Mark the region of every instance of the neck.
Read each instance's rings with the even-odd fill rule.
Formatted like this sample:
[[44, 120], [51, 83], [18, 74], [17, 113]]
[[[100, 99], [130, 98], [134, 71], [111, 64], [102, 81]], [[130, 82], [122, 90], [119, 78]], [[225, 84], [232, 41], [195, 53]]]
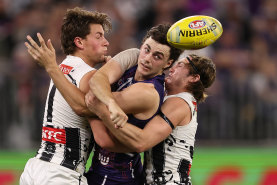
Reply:
[[84, 56], [79, 53], [74, 53], [72, 56], [78, 57], [82, 59], [85, 63], [92, 67], [95, 67], [96, 63], [94, 61], [90, 60], [86, 57]]
[[167, 95], [171, 95], [178, 94], [183, 92], [187, 92], [187, 91], [181, 88], [177, 87], [166, 87]]
[[156, 76], [145, 76], [137, 71], [136, 72], [134, 78], [136, 81], [142, 81], [153, 78], [154, 77]]
[[153, 74], [148, 76], [144, 75], [137, 70], [136, 71], [134, 78], [136, 81], [142, 81], [154, 78], [154, 77], [162, 74], [162, 72], [157, 74]]

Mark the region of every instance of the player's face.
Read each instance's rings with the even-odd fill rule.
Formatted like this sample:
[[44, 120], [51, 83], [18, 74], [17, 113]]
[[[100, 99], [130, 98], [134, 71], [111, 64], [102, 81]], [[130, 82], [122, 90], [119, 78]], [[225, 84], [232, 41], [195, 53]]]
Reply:
[[151, 78], [160, 74], [162, 74], [164, 68], [170, 66], [171, 62], [171, 60], [169, 60], [170, 52], [170, 48], [166, 45], [159, 44], [159, 43], [154, 40], [150, 37], [150, 38], [146, 39], [140, 49], [140, 54], [138, 60], [138, 66], [136, 76], [137, 80], [143, 80]]
[[85, 57], [86, 59], [95, 63], [104, 61], [104, 57], [107, 53], [107, 51], [109, 43], [104, 36], [104, 31], [102, 25], [98, 24], [91, 24], [90, 27], [90, 32], [83, 41], [84, 43], [84, 51]]
[[188, 83], [190, 80], [191, 75], [189, 75], [189, 70], [188, 65], [190, 65], [186, 58], [183, 59], [179, 61], [175, 64], [169, 69], [169, 72], [165, 79], [166, 88], [167, 87], [173, 87], [171, 86], [180, 87], [185, 87]]

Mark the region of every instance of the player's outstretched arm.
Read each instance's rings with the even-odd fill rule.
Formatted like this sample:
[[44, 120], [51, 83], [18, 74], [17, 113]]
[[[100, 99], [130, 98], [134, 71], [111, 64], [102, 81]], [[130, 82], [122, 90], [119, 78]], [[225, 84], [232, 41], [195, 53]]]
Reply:
[[78, 115], [83, 116], [91, 116], [93, 115], [86, 106], [84, 99], [86, 88], [88, 91], [88, 81], [95, 72], [95, 70], [85, 75], [82, 79], [80, 83], [80, 89], [83, 83], [83, 92], [74, 85], [67, 80], [62, 72], [56, 62], [56, 56], [54, 47], [53, 47], [50, 39], [48, 40], [46, 45], [43, 38], [39, 32], [37, 36], [39, 40], [40, 46], [28, 35], [27, 38], [29, 42], [25, 42], [25, 46], [28, 48], [28, 52], [32, 57], [39, 65], [43, 66], [49, 75], [52, 79], [55, 85], [61, 93], [65, 99], [71, 107]]

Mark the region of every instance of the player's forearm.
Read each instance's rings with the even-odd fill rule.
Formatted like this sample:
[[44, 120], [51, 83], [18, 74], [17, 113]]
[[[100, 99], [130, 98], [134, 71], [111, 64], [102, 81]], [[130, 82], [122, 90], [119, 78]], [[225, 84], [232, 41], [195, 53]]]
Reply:
[[113, 96], [111, 90], [110, 83], [108, 77], [100, 71], [97, 71], [93, 77], [91, 78], [89, 82], [90, 88], [95, 96], [102, 102], [106, 105], [108, 106], [111, 102], [114, 102]]
[[116, 138], [125, 145], [138, 153], [143, 152], [148, 149], [147, 146], [147, 141], [143, 134], [143, 130], [129, 123], [127, 123], [123, 128], [117, 129]]
[[91, 112], [90, 112], [85, 103], [85, 94], [79, 90], [76, 86], [69, 82], [64, 75], [57, 65], [53, 66], [47, 66], [46, 70], [50, 76], [54, 83], [56, 87], [70, 106], [78, 116], [92, 116], [96, 115]]
[[[106, 136], [105, 134], [103, 135], [101, 135], [101, 140], [96, 140], [96, 143], [103, 148], [107, 150], [112, 152], [121, 153], [133, 152], [136, 151], [132, 149], [125, 145], [115, 138], [110, 136]], [[103, 139], [103, 137], [108, 137], [105, 139]]]
[[124, 145], [131, 149], [131, 151], [134, 151], [139, 153], [145, 151], [147, 146], [145, 145], [147, 141], [144, 140], [143, 134], [142, 129], [139, 128], [128, 123], [122, 128], [118, 129], [119, 128], [115, 128], [114, 124], [111, 120], [109, 116], [107, 114], [105, 115], [104, 114], [100, 115], [100, 117], [102, 120], [104, 124], [114, 136], [115, 137]]
[[94, 136], [95, 141], [100, 147], [112, 152], [123, 153], [129, 152], [133, 152], [133, 150], [132, 150], [118, 141], [109, 131], [103, 124], [102, 120], [88, 119], [89, 122]]

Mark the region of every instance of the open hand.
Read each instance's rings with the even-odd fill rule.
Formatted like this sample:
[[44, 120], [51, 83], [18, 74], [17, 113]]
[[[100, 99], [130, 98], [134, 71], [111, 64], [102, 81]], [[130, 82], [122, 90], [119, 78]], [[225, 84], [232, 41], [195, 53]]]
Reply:
[[50, 65], [57, 65], [56, 62], [56, 57], [55, 50], [52, 44], [50, 38], [47, 42], [47, 45], [46, 45], [44, 40], [40, 33], [37, 33], [38, 41], [39, 39], [40, 46], [33, 40], [31, 36], [29, 36], [28, 34], [27, 39], [29, 42], [25, 42], [25, 46], [28, 48], [28, 52], [37, 63], [47, 69], [48, 68], [52, 66]]

